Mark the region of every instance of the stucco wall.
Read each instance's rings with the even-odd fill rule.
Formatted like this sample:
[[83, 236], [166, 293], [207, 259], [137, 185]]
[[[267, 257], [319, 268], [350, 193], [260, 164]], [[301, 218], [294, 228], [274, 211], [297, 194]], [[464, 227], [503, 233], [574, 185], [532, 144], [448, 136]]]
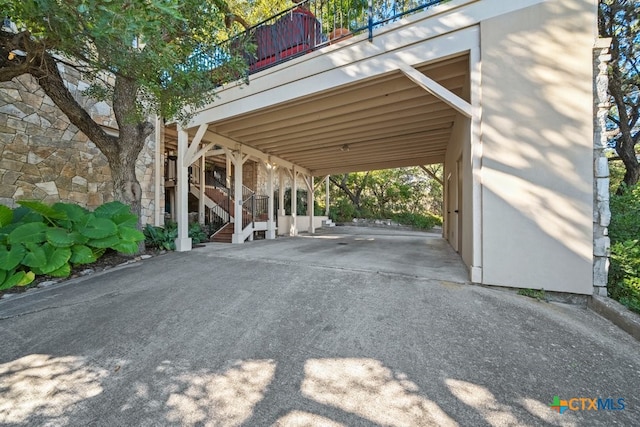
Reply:
[[[470, 127], [470, 119], [459, 115], [456, 119], [450, 140], [448, 144], [444, 167], [445, 189], [445, 210], [444, 214], [446, 223], [444, 236], [461, 255], [465, 263], [469, 268], [472, 264], [473, 238], [473, 224], [472, 217], [473, 213], [472, 194], [471, 190], [472, 182]], [[462, 182], [462, 191], [459, 191], [459, 182]], [[457, 167], [458, 160], [460, 160], [460, 168]], [[458, 175], [459, 171], [462, 176]]]
[[[91, 209], [113, 199], [110, 169], [106, 159], [93, 143], [59, 110], [31, 76], [24, 75], [9, 82], [0, 83], [0, 203], [12, 207], [16, 206], [16, 200], [27, 199], [53, 203], [58, 201], [73, 202]], [[87, 87], [76, 71], [61, 66], [64, 78], [72, 94], [99, 124], [112, 128], [117, 128], [111, 106], [82, 96], [81, 91]], [[136, 165], [137, 175], [142, 187], [143, 223], [152, 222], [154, 209], [153, 189], [154, 135], [148, 139]]]
[[481, 22], [482, 90], [482, 193], [483, 283], [490, 284], [590, 294], [592, 290], [593, 134], [592, 103], [592, 49], [594, 41], [595, 2], [588, 0], [553, 0]]

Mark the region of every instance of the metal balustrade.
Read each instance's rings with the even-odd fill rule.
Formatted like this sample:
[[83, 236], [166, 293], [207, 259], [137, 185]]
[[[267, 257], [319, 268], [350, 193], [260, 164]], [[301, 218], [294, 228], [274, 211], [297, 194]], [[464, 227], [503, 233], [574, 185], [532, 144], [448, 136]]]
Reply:
[[[400, 19], [404, 16], [422, 11], [449, 0], [305, 0], [288, 9], [273, 16], [220, 44], [211, 52], [196, 52], [191, 58], [188, 66], [201, 69], [212, 70], [223, 67], [235, 58], [242, 58], [250, 74], [281, 63], [356, 34], [367, 32], [370, 41], [373, 37], [375, 29]], [[239, 79], [243, 76], [235, 76]]]

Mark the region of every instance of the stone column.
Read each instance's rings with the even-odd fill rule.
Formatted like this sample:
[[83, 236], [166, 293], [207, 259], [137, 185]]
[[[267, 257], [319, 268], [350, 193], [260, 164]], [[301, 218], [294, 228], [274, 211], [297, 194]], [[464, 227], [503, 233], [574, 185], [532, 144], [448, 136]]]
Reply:
[[611, 106], [608, 91], [608, 76], [607, 71], [608, 63], [611, 59], [609, 52], [611, 40], [602, 38], [597, 40], [594, 51], [594, 75], [596, 76], [594, 84], [594, 201], [593, 223], [594, 241], [593, 277], [594, 295], [607, 296], [607, 286], [610, 250], [610, 240], [608, 236], [608, 227], [611, 217], [609, 205], [609, 187], [610, 183], [608, 161], [605, 151], [608, 147], [608, 138], [606, 132], [606, 120]]

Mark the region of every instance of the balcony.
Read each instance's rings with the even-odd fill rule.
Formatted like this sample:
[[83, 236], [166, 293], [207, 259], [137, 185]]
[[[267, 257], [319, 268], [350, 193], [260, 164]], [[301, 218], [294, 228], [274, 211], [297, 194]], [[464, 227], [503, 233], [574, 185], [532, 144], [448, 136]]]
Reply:
[[398, 20], [404, 16], [419, 12], [449, 0], [370, 0], [367, 4], [367, 0], [305, 0], [235, 35], [217, 47], [213, 53], [199, 52], [192, 57], [192, 66], [200, 68], [213, 69], [222, 66], [234, 57], [240, 57], [245, 62], [249, 74], [257, 72], [361, 33], [368, 33], [369, 40], [373, 39], [375, 29]]

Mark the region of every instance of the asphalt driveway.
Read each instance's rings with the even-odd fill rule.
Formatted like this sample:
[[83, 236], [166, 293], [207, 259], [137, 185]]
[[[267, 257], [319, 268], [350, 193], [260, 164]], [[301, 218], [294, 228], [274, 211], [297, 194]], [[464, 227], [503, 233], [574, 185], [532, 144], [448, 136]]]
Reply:
[[[239, 245], [211, 244], [188, 253], [169, 253], [126, 267], [0, 301], [0, 425], [145, 426], [173, 425], [198, 426], [387, 426], [640, 425], [640, 344], [610, 323], [582, 306], [541, 302], [509, 292], [466, 284], [466, 272], [455, 252], [435, 234], [365, 228], [341, 227], [311, 237], [285, 238]], [[550, 408], [555, 396], [572, 406], [561, 415]]]

